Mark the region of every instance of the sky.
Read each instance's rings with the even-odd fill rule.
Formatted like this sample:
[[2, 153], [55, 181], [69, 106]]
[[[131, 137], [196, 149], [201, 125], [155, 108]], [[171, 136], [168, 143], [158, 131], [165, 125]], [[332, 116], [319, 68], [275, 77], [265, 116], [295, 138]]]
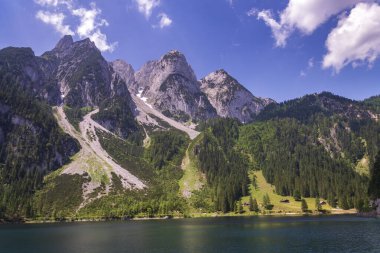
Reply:
[[0, 48], [11, 46], [24, 47], [31, 47], [37, 56], [52, 49], [64, 34], [72, 34], [75, 40], [90, 38], [98, 47], [108, 61], [122, 59], [131, 64], [137, 71], [146, 61], [158, 59], [173, 48], [183, 52], [199, 79], [218, 69], [224, 69], [257, 96], [273, 98], [278, 102], [295, 98], [312, 93], [326, 91], [357, 100], [380, 94], [380, 2], [375, 0], [165, 0], [0, 0]]

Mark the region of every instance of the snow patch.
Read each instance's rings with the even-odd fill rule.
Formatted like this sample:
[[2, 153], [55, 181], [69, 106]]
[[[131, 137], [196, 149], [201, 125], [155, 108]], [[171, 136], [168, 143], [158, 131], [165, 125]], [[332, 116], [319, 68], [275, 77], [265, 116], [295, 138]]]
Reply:
[[152, 105], [150, 105], [147, 101], [148, 98], [147, 97], [143, 97], [142, 94], [144, 90], [141, 86], [138, 90], [138, 93], [135, 95], [142, 100], [146, 105], [153, 109]]

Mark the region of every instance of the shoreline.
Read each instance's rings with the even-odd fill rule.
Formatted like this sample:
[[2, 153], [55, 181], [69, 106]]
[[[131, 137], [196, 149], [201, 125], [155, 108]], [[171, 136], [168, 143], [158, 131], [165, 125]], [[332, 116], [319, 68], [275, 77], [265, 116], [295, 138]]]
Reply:
[[177, 216], [173, 216], [165, 215], [167, 216], [147, 217], [142, 216], [134, 217], [114, 217], [110, 218], [102, 217], [85, 217], [81, 218], [73, 217], [67, 217], [59, 219], [29, 219], [27, 218], [14, 220], [6, 219], [0, 219], [0, 225], [5, 224], [38, 224], [61, 223], [71, 223], [94, 222], [124, 221], [142, 221], [163, 220], [186, 219], [214, 218], [239, 217], [290, 217], [313, 216], [330, 216], [353, 215], [360, 217], [364, 217], [373, 218], [380, 217], [375, 213], [371, 212], [367, 213], [360, 213], [351, 209], [352, 210], [337, 210], [325, 212], [317, 212], [301, 213], [293, 212], [259, 213], [245, 213], [241, 214], [231, 213], [224, 214], [220, 213], [194, 213], [188, 216], [187, 215]]

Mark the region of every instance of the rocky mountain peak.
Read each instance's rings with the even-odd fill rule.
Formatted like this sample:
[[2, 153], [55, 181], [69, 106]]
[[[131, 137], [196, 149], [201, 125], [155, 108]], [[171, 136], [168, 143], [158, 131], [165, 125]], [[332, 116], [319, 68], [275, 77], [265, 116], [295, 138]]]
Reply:
[[226, 71], [224, 69], [220, 69], [218, 70], [213, 72], [208, 75], [201, 80], [201, 84], [204, 86], [208, 85], [213, 87], [217, 86], [221, 88], [226, 85], [226, 88], [232, 88], [232, 87], [241, 89], [245, 89], [243, 86]]
[[55, 47], [55, 50], [59, 51], [63, 51], [67, 49], [74, 43], [73, 39], [71, 35], [65, 35], [57, 44]]
[[137, 84], [137, 90], [143, 90], [141, 96], [146, 98], [147, 102], [152, 106], [162, 112], [167, 116], [174, 118], [181, 121], [205, 119], [216, 116], [215, 110], [210, 104], [206, 96], [201, 92], [199, 83], [192, 68], [188, 63], [185, 56], [180, 52], [176, 50], [172, 50], [164, 55], [158, 60], [150, 61], [143, 66], [140, 70], [136, 72], [135, 77]]
[[244, 123], [252, 121], [257, 114], [267, 105], [271, 103], [274, 100], [260, 98], [255, 96], [235, 79], [230, 75], [224, 69], [220, 69], [211, 73], [202, 79], [200, 80], [202, 92], [206, 94], [210, 102], [217, 112], [219, 116], [226, 117], [235, 118]]
[[113, 69], [123, 80], [126, 84], [128, 89], [132, 94], [136, 94], [138, 91], [138, 86], [135, 79], [135, 72], [131, 64], [129, 64], [123, 60], [119, 59], [116, 60], [110, 63]]
[[181, 75], [190, 80], [195, 81], [196, 81], [196, 77], [191, 67], [188, 63], [186, 57], [180, 51], [176, 50], [171, 50], [163, 56], [162, 56], [160, 60], [156, 63], [163, 74], [162, 77], [166, 78], [167, 75], [173, 74], [177, 74]]

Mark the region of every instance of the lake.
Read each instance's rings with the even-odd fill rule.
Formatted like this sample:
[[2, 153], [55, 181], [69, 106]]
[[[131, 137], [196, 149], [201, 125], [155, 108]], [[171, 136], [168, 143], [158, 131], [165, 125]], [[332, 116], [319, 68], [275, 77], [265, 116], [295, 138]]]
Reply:
[[251, 217], [207, 218], [171, 220], [129, 221], [111, 222], [77, 223], [34, 224], [12, 224], [0, 225], [0, 253], [7, 253], [26, 252], [31, 253], [58, 253], [62, 252], [77, 253], [152, 252], [162, 253], [175, 252], [196, 253], [219, 252], [339, 252], [380, 252], [380, 219], [351, 216], [312, 216], [308, 217]]

